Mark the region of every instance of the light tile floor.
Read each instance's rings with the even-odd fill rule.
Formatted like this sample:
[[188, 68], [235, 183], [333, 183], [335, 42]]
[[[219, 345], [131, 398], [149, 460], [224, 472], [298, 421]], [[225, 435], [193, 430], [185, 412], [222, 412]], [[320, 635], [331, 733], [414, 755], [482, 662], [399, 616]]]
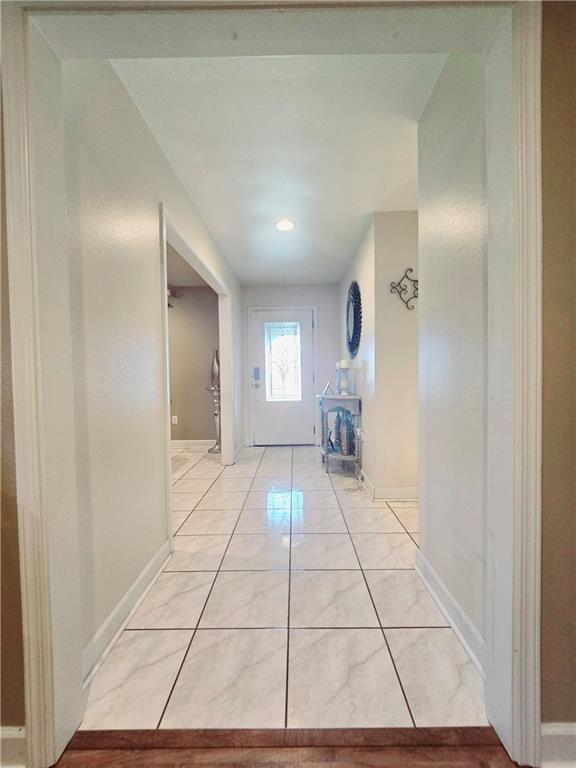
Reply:
[[419, 533], [417, 501], [372, 500], [351, 475], [325, 472], [317, 449], [310, 447], [248, 448], [236, 465], [222, 469], [216, 456], [174, 449], [172, 459], [174, 551], [163, 572], [134, 611], [120, 637], [103, 660], [92, 681], [83, 729], [166, 728], [390, 727], [486, 725], [481, 677], [413, 568]]

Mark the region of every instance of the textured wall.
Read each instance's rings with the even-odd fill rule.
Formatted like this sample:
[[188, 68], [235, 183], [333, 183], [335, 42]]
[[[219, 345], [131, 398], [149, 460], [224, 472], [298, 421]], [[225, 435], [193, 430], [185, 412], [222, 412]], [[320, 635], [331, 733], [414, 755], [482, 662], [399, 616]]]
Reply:
[[218, 296], [210, 287], [188, 287], [176, 289], [176, 297], [171, 299], [172, 308], [168, 312], [170, 351], [170, 381], [171, 415], [178, 415], [178, 425], [171, 425], [171, 436], [173, 440], [215, 439], [216, 435], [211, 394], [205, 389], [211, 385], [211, 373], [213, 352], [219, 345]]
[[545, 2], [543, 6], [542, 97], [543, 250], [543, 445], [542, 576], [542, 716], [544, 721], [576, 721], [576, 2]]
[[421, 118], [419, 129], [419, 172], [420, 194], [419, 221], [419, 359], [421, 551], [480, 634], [484, 633], [485, 538], [485, 512], [486, 284], [486, 196], [484, 86], [484, 59], [478, 55], [450, 55]]

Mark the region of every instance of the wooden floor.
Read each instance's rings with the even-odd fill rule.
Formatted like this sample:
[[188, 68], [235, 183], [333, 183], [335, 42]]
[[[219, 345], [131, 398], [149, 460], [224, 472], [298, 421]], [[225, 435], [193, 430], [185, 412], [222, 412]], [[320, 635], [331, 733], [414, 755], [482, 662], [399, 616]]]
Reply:
[[79, 731], [57, 764], [57, 768], [88, 768], [104, 766], [112, 768], [210, 766], [221, 768], [239, 768], [245, 766], [252, 768], [321, 768], [326, 765], [341, 768], [360, 768], [364, 766], [387, 768], [510, 768], [516, 765], [510, 759], [491, 728], [418, 728], [414, 729], [368, 729], [229, 731]]

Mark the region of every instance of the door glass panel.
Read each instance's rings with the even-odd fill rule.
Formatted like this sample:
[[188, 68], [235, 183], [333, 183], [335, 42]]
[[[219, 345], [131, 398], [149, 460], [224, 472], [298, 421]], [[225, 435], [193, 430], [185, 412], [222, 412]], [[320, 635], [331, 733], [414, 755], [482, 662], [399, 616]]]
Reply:
[[264, 322], [265, 340], [265, 355], [266, 401], [302, 401], [301, 372], [301, 349], [300, 322]]

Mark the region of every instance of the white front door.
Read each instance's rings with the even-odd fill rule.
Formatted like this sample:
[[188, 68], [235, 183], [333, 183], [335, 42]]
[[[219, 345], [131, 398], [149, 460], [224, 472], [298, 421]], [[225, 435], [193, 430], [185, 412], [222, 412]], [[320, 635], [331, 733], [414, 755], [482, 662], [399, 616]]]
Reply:
[[313, 314], [312, 310], [267, 310], [252, 309], [249, 316], [249, 349], [254, 445], [311, 444], [315, 443], [314, 424]]

